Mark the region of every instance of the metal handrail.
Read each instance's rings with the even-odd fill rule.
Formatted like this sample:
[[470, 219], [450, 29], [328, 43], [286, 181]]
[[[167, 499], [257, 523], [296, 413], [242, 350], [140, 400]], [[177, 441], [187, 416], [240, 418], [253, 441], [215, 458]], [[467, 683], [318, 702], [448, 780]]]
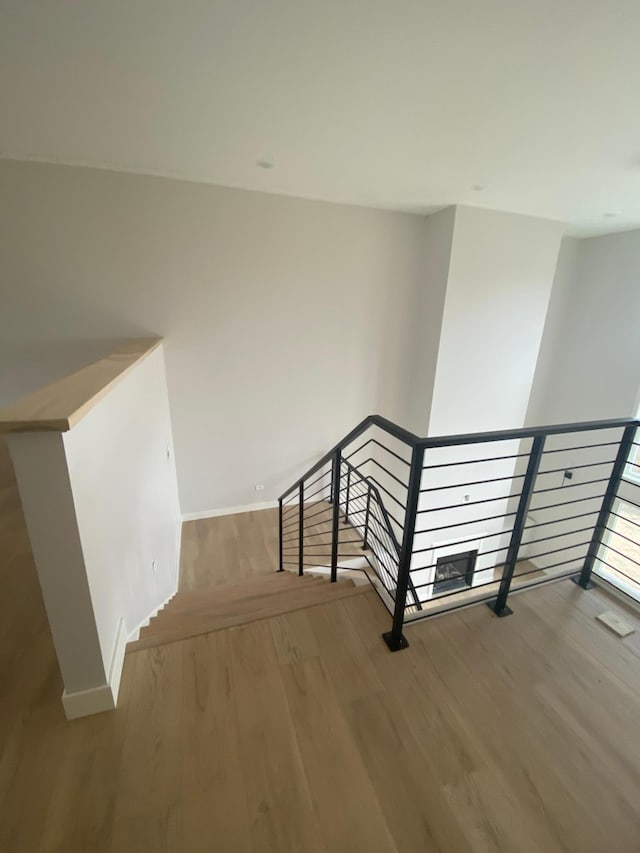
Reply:
[[560, 434], [585, 432], [596, 430], [640, 425], [640, 421], [633, 418], [610, 419], [535, 427], [527, 427], [511, 430], [502, 430], [433, 437], [420, 437], [379, 415], [368, 416], [335, 445], [287, 490], [278, 499], [282, 500], [304, 481], [329, 461], [335, 453], [346, 447], [370, 427], [376, 426], [413, 449], [417, 447], [424, 449], [431, 449], [458, 445], [541, 437]]
[[[597, 560], [608, 565], [599, 554], [610, 515], [616, 515], [615, 503], [632, 447], [639, 447], [633, 440], [640, 420], [632, 418], [621, 418], [422, 438], [377, 415], [370, 415], [363, 420], [280, 496], [280, 571], [282, 564], [283, 500], [297, 489], [299, 494], [299, 572], [302, 574], [304, 485], [316, 472], [331, 462], [332, 541], [331, 580], [337, 579], [338, 525], [342, 463], [346, 464], [348, 476], [354, 471], [367, 486], [368, 504], [373, 494], [383, 519], [383, 528], [397, 554], [397, 570], [392, 630], [383, 635], [390, 649], [395, 651], [409, 645], [402, 633], [408, 593], [421, 609], [419, 597], [411, 578], [414, 535], [493, 520], [494, 516], [466, 520], [417, 530], [416, 519], [420, 514], [457, 509], [457, 504], [419, 508], [420, 494], [442, 492], [448, 489], [493, 482], [523, 480], [517, 493], [471, 501], [466, 497], [465, 507], [501, 500], [518, 500], [517, 510], [502, 513], [494, 519], [514, 518], [510, 531], [501, 531], [500, 535], [510, 534], [509, 545], [498, 550], [507, 550], [500, 582], [497, 598], [486, 602], [499, 617], [510, 612], [507, 602], [526, 526], [532, 495], [557, 491], [561, 486], [534, 490], [537, 477], [564, 469], [539, 470], [544, 453], [572, 452], [610, 445], [618, 446], [615, 460], [575, 466], [579, 468], [613, 464], [609, 477], [575, 484], [581, 487], [607, 482], [605, 493], [533, 507], [538, 512], [585, 501], [602, 500], [583, 567], [574, 569], [557, 577], [572, 577], [584, 588], [589, 589], [591, 575]], [[398, 538], [374, 477], [365, 477], [359, 469], [342, 456], [342, 451], [372, 426], [377, 428], [411, 448], [411, 462], [401, 459], [409, 466], [404, 523], [394, 522], [402, 532], [402, 544]], [[514, 473], [510, 476], [421, 489], [422, 475], [428, 470], [478, 462], [517, 459], [528, 458], [526, 473]], [[425, 450], [514, 440], [533, 439], [531, 447], [527, 452], [424, 466]], [[545, 440], [550, 436], [579, 434], [610, 429], [623, 429], [623, 438], [601, 444], [589, 444], [545, 450]], [[598, 510], [539, 523], [540, 527], [550, 523], [560, 523], [594, 514]], [[399, 459], [399, 455], [375, 439], [368, 438], [351, 456], [372, 441]], [[402, 484], [396, 476], [381, 465], [383, 471]], [[543, 556], [567, 549], [561, 547], [538, 556]], [[545, 568], [565, 565], [573, 560], [566, 560]], [[349, 478], [347, 484], [347, 519], [349, 498]], [[538, 585], [535, 581], [522, 589]], [[419, 548], [418, 553], [430, 549]], [[417, 586], [429, 586], [431, 582]]]
[[[353, 465], [345, 459], [342, 459], [342, 463], [350, 470], [356, 473], [362, 482], [366, 483], [367, 487], [375, 497], [384, 521], [384, 525], [387, 533], [392, 543], [398, 559], [398, 563], [400, 562], [401, 550], [401, 546], [394, 531], [389, 514], [385, 506], [379, 491], [375, 484], [366, 476], [360, 471], [358, 467]], [[422, 607], [413, 582], [409, 576], [408, 587], [414, 602], [414, 605], [419, 611]]]

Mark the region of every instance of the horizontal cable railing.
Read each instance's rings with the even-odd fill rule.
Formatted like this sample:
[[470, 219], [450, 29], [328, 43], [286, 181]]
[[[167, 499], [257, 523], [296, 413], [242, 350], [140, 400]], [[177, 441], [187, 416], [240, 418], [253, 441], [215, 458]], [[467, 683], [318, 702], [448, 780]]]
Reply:
[[339, 570], [358, 556], [393, 617], [393, 628], [384, 637], [392, 650], [408, 645], [401, 631], [405, 622], [486, 600], [497, 615], [509, 614], [508, 593], [567, 577], [579, 578], [580, 585], [588, 589], [591, 574], [640, 583], [640, 445], [635, 440], [638, 421], [623, 419], [422, 439], [379, 416], [370, 416], [355, 428], [280, 497], [281, 569], [295, 567], [301, 575], [310, 566], [327, 566], [334, 581]]

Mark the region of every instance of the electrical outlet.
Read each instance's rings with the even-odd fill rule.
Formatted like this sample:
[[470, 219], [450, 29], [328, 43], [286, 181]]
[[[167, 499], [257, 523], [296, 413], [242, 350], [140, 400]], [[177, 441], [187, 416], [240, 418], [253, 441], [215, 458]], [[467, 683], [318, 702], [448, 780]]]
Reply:
[[256, 492], [263, 491], [264, 489], [264, 485], [262, 484], [256, 484], [255, 486], [255, 490]]

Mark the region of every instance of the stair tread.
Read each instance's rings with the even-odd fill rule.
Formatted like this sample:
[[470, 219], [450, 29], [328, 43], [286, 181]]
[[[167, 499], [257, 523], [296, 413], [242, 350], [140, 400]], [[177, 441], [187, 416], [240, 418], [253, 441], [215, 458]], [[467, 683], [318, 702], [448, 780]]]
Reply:
[[298, 588], [283, 589], [280, 595], [249, 595], [243, 600], [219, 602], [206, 608], [172, 614], [161, 614], [142, 630], [139, 639], [127, 646], [127, 653], [169, 643], [286, 613], [369, 591], [367, 587], [355, 586], [352, 581], [342, 581], [334, 585], [321, 579], [317, 582], [300, 583]]
[[[324, 578], [310, 578], [308, 582], [296, 577], [296, 584], [283, 586], [272, 586], [265, 590], [263, 586], [257, 587], [250, 583], [237, 588], [238, 592], [231, 597], [221, 598], [209, 595], [191, 600], [178, 609], [171, 610], [167, 608], [159, 613], [151, 620], [150, 625], [162, 623], [166, 624], [174, 620], [183, 620], [188, 616], [206, 616], [211, 614], [244, 612], [253, 608], [261, 603], [267, 603], [273, 599], [278, 599], [284, 596], [297, 597], [319, 586], [325, 586], [329, 581]], [[339, 583], [341, 587], [353, 586], [353, 581], [349, 579], [341, 579]]]
[[249, 595], [263, 594], [268, 595], [277, 595], [288, 589], [294, 588], [299, 590], [301, 581], [308, 585], [318, 581], [317, 576], [305, 575], [301, 578], [296, 574], [288, 572], [279, 573], [274, 572], [263, 577], [259, 577], [236, 584], [214, 586], [200, 589], [180, 591], [165, 607], [160, 613], [164, 614], [184, 611], [207, 603], [230, 602], [244, 599]]

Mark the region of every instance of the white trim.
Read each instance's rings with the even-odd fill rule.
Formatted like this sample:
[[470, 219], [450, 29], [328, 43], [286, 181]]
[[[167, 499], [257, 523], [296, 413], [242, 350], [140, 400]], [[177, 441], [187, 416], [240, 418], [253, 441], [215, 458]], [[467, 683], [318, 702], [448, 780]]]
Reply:
[[189, 513], [183, 513], [182, 518], [183, 522], [215, 517], [276, 508], [278, 507], [278, 500], [274, 501], [268, 501], [239, 506], [235, 506]]
[[597, 579], [596, 583], [601, 580], [603, 586], [611, 587], [616, 590], [619, 595], [624, 596], [624, 600], [630, 600], [635, 602], [640, 605], [638, 585], [626, 582], [626, 580], [616, 575], [614, 571], [609, 571], [607, 566], [601, 565], [593, 573]]
[[179, 584], [180, 575], [181, 555], [182, 531], [182, 519], [181, 515], [178, 519], [176, 564], [174, 589], [177, 591]]
[[126, 628], [124, 618], [120, 618], [118, 629], [112, 653], [108, 677], [113, 697], [114, 707], [117, 702], [124, 660], [127, 638]]
[[86, 690], [69, 693], [65, 690], [62, 695], [62, 702], [66, 718], [71, 720], [112, 710], [116, 708], [116, 702], [111, 685], [105, 684]]
[[124, 661], [127, 638], [125, 622], [121, 617], [118, 627], [109, 667], [108, 683], [90, 689], [69, 693], [64, 689], [62, 696], [62, 702], [67, 720], [71, 720], [115, 709], [117, 705], [117, 701]]
[[493, 566], [481, 567], [483, 544], [487, 532], [483, 531], [476, 534], [476, 538], [462, 543], [455, 539], [444, 540], [431, 543], [426, 563], [432, 568], [421, 568], [417, 567], [411, 571], [419, 582], [421, 588], [417, 596], [422, 603], [438, 599], [438, 593], [434, 593], [436, 574], [436, 565], [439, 559], [459, 553], [463, 547], [469, 552], [476, 551], [476, 560], [472, 579], [471, 588], [485, 583], [481, 576], [485, 572], [493, 572]]
[[592, 575], [592, 581], [602, 590], [625, 605], [631, 610], [640, 614], [640, 601], [633, 595], [626, 592], [608, 579], [602, 575], [594, 571]]

